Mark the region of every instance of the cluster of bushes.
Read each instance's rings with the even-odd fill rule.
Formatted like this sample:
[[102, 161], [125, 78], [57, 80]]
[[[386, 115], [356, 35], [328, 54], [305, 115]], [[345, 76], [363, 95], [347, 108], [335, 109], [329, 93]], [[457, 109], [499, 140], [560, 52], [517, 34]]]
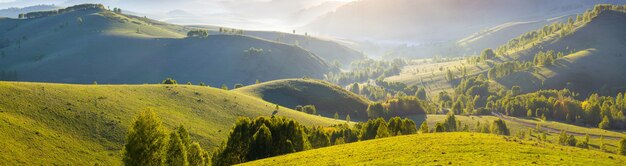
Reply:
[[366, 111], [370, 119], [383, 118], [387, 119], [391, 117], [400, 116], [418, 115], [422, 114], [426, 114], [427, 107], [424, 106], [428, 104], [427, 103], [418, 99], [417, 97], [413, 96], [403, 96], [388, 100], [384, 102], [377, 102], [371, 103], [368, 107]]
[[526, 70], [531, 68], [532, 67], [532, 63], [528, 62], [511, 61], [507, 62], [498, 64], [495, 64], [495, 66], [488, 70], [488, 72], [487, 77], [491, 80], [496, 80], [507, 76], [516, 72]]
[[267, 51], [267, 53], [271, 53], [271, 50], [269, 50], [265, 51], [264, 49], [260, 48], [250, 47], [249, 49], [245, 50], [244, 49], [244, 53], [246, 53], [250, 55], [251, 56], [259, 56], [265, 54]]
[[153, 111], [147, 110], [140, 113], [133, 121], [126, 136], [126, 143], [123, 152], [123, 161], [125, 165], [208, 165], [210, 162], [209, 154], [200, 147], [199, 143], [191, 141], [189, 134], [185, 128], [181, 126], [174, 130], [168, 135], [160, 120]]
[[376, 85], [369, 84], [365, 84], [353, 83], [348, 86], [348, 90], [354, 93], [365, 97], [373, 101], [382, 101], [391, 99], [395, 97], [402, 97], [410, 95], [414, 95], [422, 100], [426, 100], [427, 96], [426, 89], [422, 87], [419, 87], [415, 85], [411, 86], [407, 86], [406, 84], [398, 82], [388, 82], [381, 79], [376, 79], [375, 81]]
[[295, 107], [295, 110], [298, 111], [303, 112], [308, 114], [317, 115], [317, 110], [315, 106], [313, 105], [307, 105], [303, 106], [299, 105]]
[[187, 37], [198, 38], [205, 38], [209, 36], [208, 30], [202, 29], [193, 29], [195, 30], [191, 30], [187, 33]]
[[[469, 125], [467, 124], [462, 124], [460, 120], [457, 120], [453, 113], [448, 113], [446, 117], [443, 122], [437, 122], [432, 130], [429, 130], [428, 124], [425, 120], [420, 126], [419, 131], [420, 133], [424, 133], [435, 132], [433, 133], [442, 132], [470, 132]], [[474, 128], [474, 132], [487, 133], [495, 134], [500, 135], [510, 135], [510, 132], [507, 126], [505, 121], [500, 119], [496, 119], [491, 123], [486, 123], [482, 126], [479, 121]]]
[[244, 30], [232, 29], [223, 28], [219, 28], [219, 33], [230, 34], [242, 35], [244, 34]]
[[20, 14], [19, 13], [18, 18], [22, 19], [23, 18], [29, 18], [27, 19], [46, 17], [65, 13], [75, 11], [81, 10], [96, 9], [105, 9], [104, 5], [100, 4], [80, 4], [82, 5], [77, 5], [69, 7], [62, 9], [47, 11], [43, 11], [31, 12], [24, 14]]
[[360, 140], [368, 140], [393, 136], [414, 134], [417, 133], [417, 127], [414, 121], [406, 118], [402, 119], [398, 117], [394, 117], [387, 122], [382, 118], [372, 119], [359, 126], [361, 127]]
[[555, 51], [554, 50], [550, 50], [546, 52], [541, 51], [536, 54], [533, 61], [536, 66], [550, 66], [559, 58], [565, 57], [563, 56], [565, 55], [561, 52], [555, 53]]
[[397, 75], [401, 72], [401, 68], [407, 65], [407, 61], [400, 59], [396, 59], [389, 61], [378, 61], [369, 59], [367, 60], [357, 61], [351, 63], [351, 71], [347, 72], [335, 73], [331, 72], [327, 74], [325, 80], [334, 83], [341, 85], [345, 85], [350, 84], [356, 82], [365, 82], [371, 79], [375, 79], [387, 77]]
[[326, 127], [316, 127], [310, 128], [302, 125], [295, 121], [280, 117], [260, 117], [253, 120], [246, 118], [239, 118], [232, 129], [227, 140], [214, 152], [211, 160], [213, 165], [232, 165], [249, 161], [270, 157], [317, 148], [340, 144], [399, 135], [416, 134], [417, 130], [415, 123], [408, 119], [393, 118], [386, 122], [381, 118], [363, 123], [356, 124], [352, 126], [345, 124]]

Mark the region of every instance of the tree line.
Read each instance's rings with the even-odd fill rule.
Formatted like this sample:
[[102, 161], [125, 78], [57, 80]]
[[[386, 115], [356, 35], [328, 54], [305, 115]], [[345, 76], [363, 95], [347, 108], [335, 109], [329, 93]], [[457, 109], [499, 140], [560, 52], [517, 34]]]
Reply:
[[329, 127], [308, 127], [300, 124], [296, 121], [282, 117], [259, 117], [253, 120], [246, 118], [239, 118], [230, 133], [227, 140], [218, 148], [214, 152], [211, 160], [213, 165], [232, 165], [249, 161], [302, 151], [334, 145], [387, 137], [401, 135], [413, 134], [417, 133], [416, 125], [413, 121], [408, 119], [392, 118], [388, 122], [381, 118], [371, 120], [353, 125], [345, 124], [334, 125]]
[[24, 14], [20, 14], [19, 13], [18, 18], [22, 19], [25, 18], [29, 19], [45, 17], [66, 13], [74, 11], [82, 10], [97, 9], [105, 9], [104, 5], [100, 4], [80, 4], [82, 5], [77, 5], [68, 7], [63, 9], [44, 11], [31, 12]]

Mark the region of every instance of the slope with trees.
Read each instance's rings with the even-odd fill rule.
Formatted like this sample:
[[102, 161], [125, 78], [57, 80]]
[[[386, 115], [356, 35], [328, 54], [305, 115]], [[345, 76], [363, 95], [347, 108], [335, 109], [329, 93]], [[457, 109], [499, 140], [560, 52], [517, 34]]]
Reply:
[[208, 87], [184, 85], [79, 85], [28, 83], [0, 82], [0, 120], [0, 146], [5, 147], [0, 153], [0, 163], [7, 165], [56, 164], [91, 165], [97, 164], [106, 165], [118, 165], [122, 160], [121, 150], [128, 127], [131, 126], [132, 117], [147, 109], [153, 110], [162, 120], [163, 126], [170, 129], [183, 125], [191, 135], [191, 139], [199, 142], [203, 149], [211, 150], [219, 146], [221, 142], [227, 138], [229, 130], [239, 117], [282, 116], [291, 118], [306, 126], [328, 126], [347, 122], [304, 113], [283, 107], [241, 94]]

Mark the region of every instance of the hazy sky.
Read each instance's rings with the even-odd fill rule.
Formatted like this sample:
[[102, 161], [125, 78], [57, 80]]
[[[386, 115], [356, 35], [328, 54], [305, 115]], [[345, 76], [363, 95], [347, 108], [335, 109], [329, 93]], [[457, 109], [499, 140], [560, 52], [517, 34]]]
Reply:
[[40, 4], [53, 4], [62, 6], [66, 6], [83, 3], [101, 3], [111, 7], [119, 7], [125, 10], [147, 15], [149, 17], [174, 23], [183, 24], [209, 24], [249, 29], [278, 30], [287, 30], [301, 25], [306, 23], [317, 16], [333, 10], [342, 3], [348, 2], [354, 0], [0, 0], [0, 8], [18, 7], [22, 7]]

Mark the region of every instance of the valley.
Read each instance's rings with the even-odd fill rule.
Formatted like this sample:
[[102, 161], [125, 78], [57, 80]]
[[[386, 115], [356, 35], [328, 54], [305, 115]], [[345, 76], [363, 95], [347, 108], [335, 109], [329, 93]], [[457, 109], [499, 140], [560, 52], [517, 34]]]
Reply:
[[39, 2], [0, 1], [0, 148], [0, 165], [182, 165], [186, 166], [259, 165], [622, 165], [626, 160], [626, 72], [626, 4], [621, 1], [544, 0], [408, 1], [353, 0], [343, 1], [317, 0], [287, 1], [187, 1], [173, 2], [58, 0], [35, 6], [25, 5]]

